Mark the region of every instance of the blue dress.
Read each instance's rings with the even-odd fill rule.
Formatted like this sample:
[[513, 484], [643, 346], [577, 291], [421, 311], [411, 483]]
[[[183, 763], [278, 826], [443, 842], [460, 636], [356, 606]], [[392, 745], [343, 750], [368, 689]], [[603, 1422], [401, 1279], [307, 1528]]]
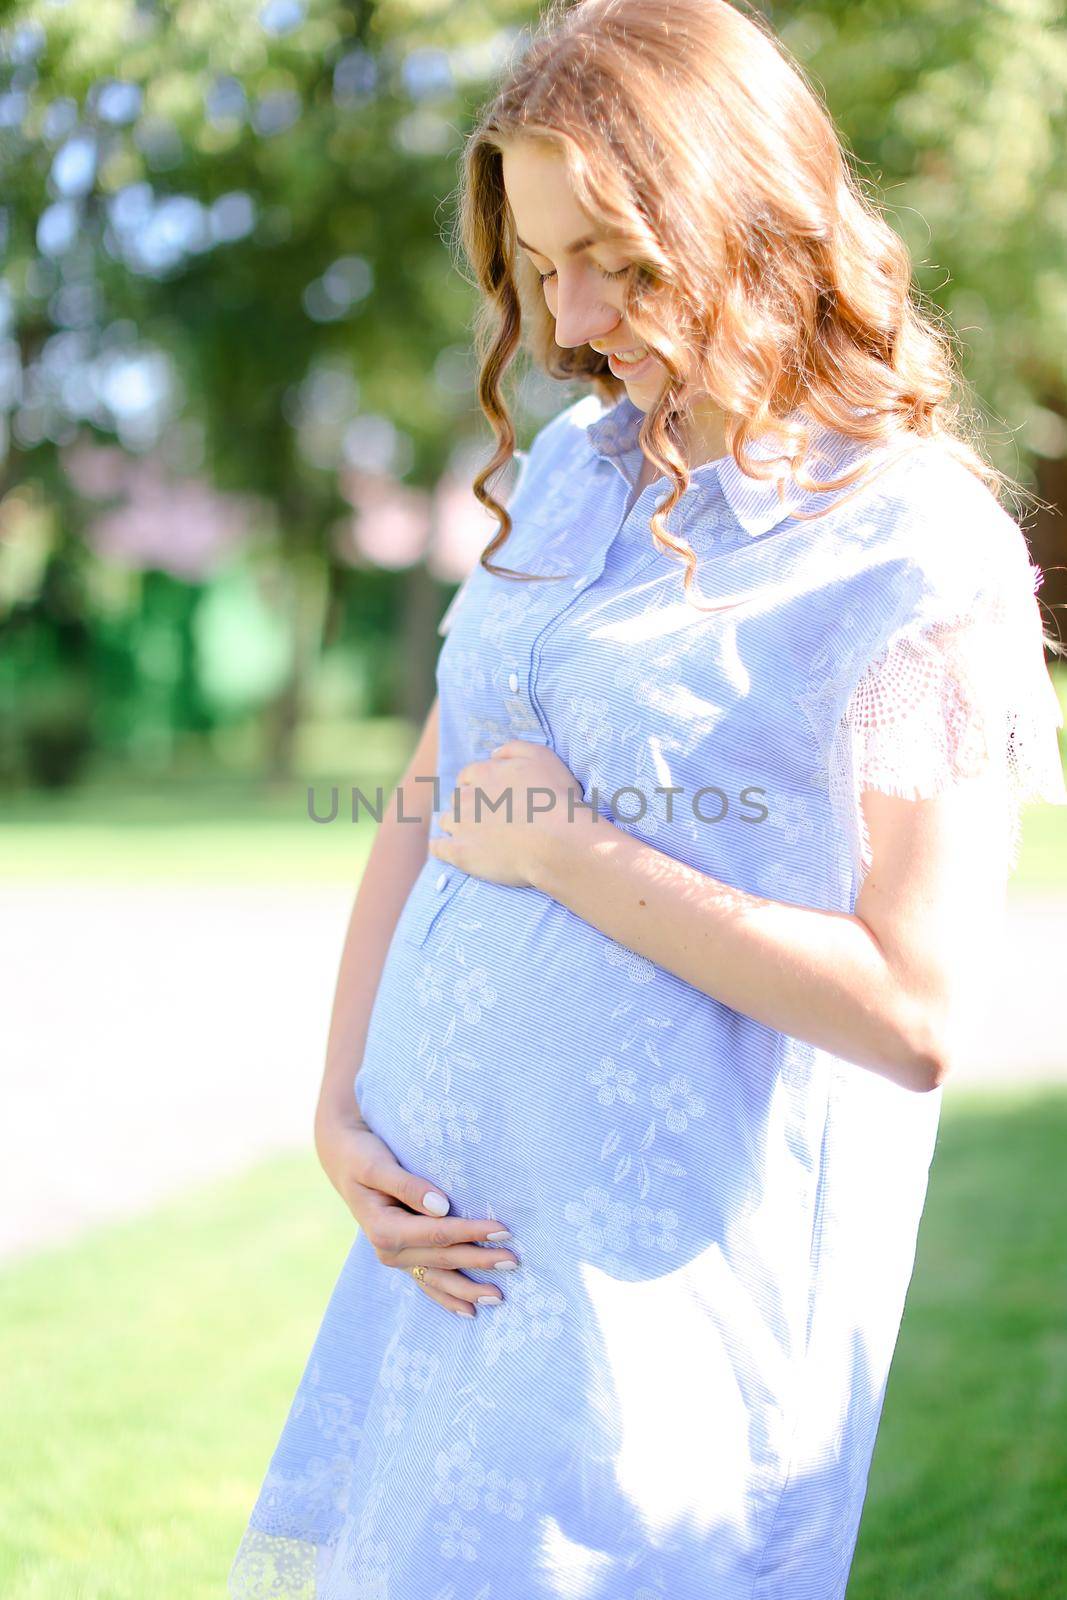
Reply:
[[[354, 1088], [364, 1117], [406, 1167], [436, 1181], [457, 1215], [501, 1220], [521, 1270], [467, 1275], [500, 1288], [505, 1301], [464, 1321], [430, 1299], [408, 1273], [385, 1267], [358, 1231], [336, 1282], [229, 1576], [237, 1600], [839, 1600], [846, 1589], [888, 1375], [911, 1273], [942, 1094], [908, 1091], [878, 1073], [750, 1019], [617, 943], [542, 892], [485, 881], [428, 856], [390, 943]], [[980, 777], [1004, 795], [1004, 833], [989, 844], [1013, 864], [1023, 799], [1067, 801], [1055, 734], [1062, 720], [1043, 657], [1033, 568], [1020, 529], [984, 486], [935, 442], [879, 461], [884, 470], [854, 497], [756, 484], [728, 458], [700, 466], [667, 525], [697, 552], [699, 601], [732, 604], [707, 614], [684, 599], [681, 563], [656, 549], [647, 523], [665, 480], [636, 496], [641, 413], [625, 396], [609, 409], [588, 394], [543, 426], [525, 457], [509, 505], [515, 527], [497, 562], [564, 581], [516, 583], [474, 568], [445, 616], [438, 674], [442, 810], [461, 767], [513, 737], [548, 744], [613, 822], [669, 855], [756, 896], [850, 914], [870, 858], [858, 798], [866, 786], [915, 797]], [[819, 430], [824, 475], [840, 474], [861, 448], [843, 435]]]

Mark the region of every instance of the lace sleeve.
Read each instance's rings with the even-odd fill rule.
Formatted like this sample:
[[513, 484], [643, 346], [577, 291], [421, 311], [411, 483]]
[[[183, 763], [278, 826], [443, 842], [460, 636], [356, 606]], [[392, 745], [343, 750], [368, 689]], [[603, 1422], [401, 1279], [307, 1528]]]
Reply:
[[867, 873], [872, 855], [860, 798], [866, 788], [911, 799], [932, 798], [953, 784], [978, 778], [999, 785], [1002, 801], [1002, 834], [991, 842], [1009, 873], [1018, 862], [1022, 806], [1032, 799], [1067, 804], [1067, 793], [1057, 735], [1065, 720], [1045, 662], [1040, 615], [1033, 592], [1043, 575], [1030, 566], [1031, 581], [992, 587], [960, 613], [933, 621], [926, 618], [903, 625], [866, 669], [854, 690], [838, 729], [830, 764], [830, 793], [850, 846], [858, 881]]

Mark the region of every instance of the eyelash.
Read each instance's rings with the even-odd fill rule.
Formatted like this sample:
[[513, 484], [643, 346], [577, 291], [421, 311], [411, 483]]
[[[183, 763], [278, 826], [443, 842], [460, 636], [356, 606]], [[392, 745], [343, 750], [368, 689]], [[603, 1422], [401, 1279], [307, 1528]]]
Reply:
[[[628, 273], [629, 268], [625, 267], [614, 272], [610, 272], [605, 269], [597, 267], [597, 270], [604, 278], [612, 280], [620, 279]], [[538, 275], [540, 283], [543, 285], [557, 275], [553, 272]]]

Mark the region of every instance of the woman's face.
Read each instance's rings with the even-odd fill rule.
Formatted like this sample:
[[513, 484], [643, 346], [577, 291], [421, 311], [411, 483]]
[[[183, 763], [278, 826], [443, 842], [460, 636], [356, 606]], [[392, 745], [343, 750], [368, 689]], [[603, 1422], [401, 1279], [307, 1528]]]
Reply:
[[[555, 320], [555, 340], [560, 347], [577, 347], [588, 344], [600, 353], [629, 352], [641, 346], [622, 318], [623, 279], [629, 260], [619, 244], [596, 229], [572, 192], [563, 158], [547, 145], [532, 139], [518, 139], [507, 144], [502, 157], [503, 181], [519, 241], [541, 278], [547, 306]], [[667, 371], [657, 359], [648, 355], [632, 364], [610, 360], [612, 372], [625, 383], [629, 398], [642, 410], [651, 410], [667, 381]]]

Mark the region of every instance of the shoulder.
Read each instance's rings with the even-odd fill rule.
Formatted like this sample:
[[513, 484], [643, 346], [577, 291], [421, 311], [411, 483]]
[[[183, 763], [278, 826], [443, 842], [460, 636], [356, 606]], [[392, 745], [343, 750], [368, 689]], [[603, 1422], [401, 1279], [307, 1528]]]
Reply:
[[887, 473], [883, 499], [891, 504], [896, 541], [916, 577], [915, 589], [920, 611], [931, 615], [964, 614], [991, 596], [1031, 603], [1041, 575], [1032, 563], [1027, 541], [1019, 524], [990, 488], [941, 441], [926, 440]]
[[591, 393], [582, 396], [555, 414], [537, 430], [530, 444], [528, 453], [532, 459], [536, 455], [539, 460], [566, 454], [588, 445], [588, 426], [607, 412], [596, 394]]
[[549, 479], [570, 478], [583, 470], [594, 457], [588, 430], [590, 424], [604, 413], [596, 394], [583, 396], [554, 415], [537, 429], [527, 449], [513, 452], [519, 469], [507, 502], [509, 510], [521, 511], [526, 497], [538, 498]]

